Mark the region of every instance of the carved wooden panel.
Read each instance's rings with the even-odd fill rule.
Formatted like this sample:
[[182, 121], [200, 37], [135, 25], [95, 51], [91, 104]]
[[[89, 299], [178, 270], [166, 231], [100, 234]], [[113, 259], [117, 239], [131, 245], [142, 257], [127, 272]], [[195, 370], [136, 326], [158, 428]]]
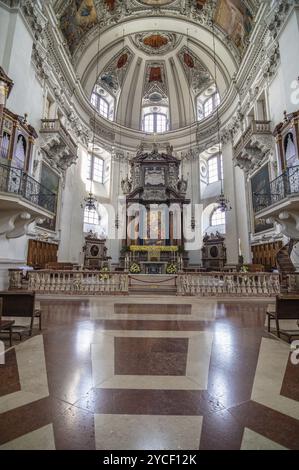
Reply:
[[41, 241], [31, 239], [29, 242], [28, 249], [27, 262], [28, 266], [43, 268], [45, 268], [47, 263], [53, 262], [57, 262], [57, 258], [58, 246], [57, 244]]
[[253, 264], [262, 265], [267, 269], [276, 268], [277, 266], [276, 260], [276, 256], [278, 252], [283, 246], [283, 241], [268, 243], [252, 246]]

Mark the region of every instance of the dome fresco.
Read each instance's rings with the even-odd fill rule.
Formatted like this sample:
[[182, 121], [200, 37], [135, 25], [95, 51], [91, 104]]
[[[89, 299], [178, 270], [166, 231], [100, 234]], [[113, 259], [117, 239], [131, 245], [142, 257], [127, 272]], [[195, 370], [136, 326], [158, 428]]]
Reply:
[[[160, 0], [131, 0], [124, 2], [117, 0], [70, 0], [69, 6], [60, 13], [60, 26], [73, 57], [73, 62], [89, 101], [95, 86], [103, 87], [114, 102], [113, 109], [114, 121], [130, 128], [141, 129], [143, 107], [168, 106], [170, 128], [175, 129], [183, 127], [197, 120], [197, 104], [199, 96], [203, 96], [206, 89], [215, 83], [212, 33], [216, 31], [217, 45], [217, 64], [218, 74], [216, 87], [222, 100], [225, 96], [230, 80], [241, 62], [252, 28], [255, 12], [249, 10], [241, 0], [199, 0], [191, 2], [187, 9], [183, 0], [166, 1]], [[211, 15], [215, 22], [215, 30], [211, 25]], [[98, 45], [100, 52], [96, 60]], [[154, 16], [159, 13], [159, 19]]]
[[[105, 89], [115, 100], [115, 121], [132, 128], [141, 129], [143, 107], [168, 107], [170, 128], [174, 129], [188, 124], [196, 120], [196, 107], [197, 97], [214, 84], [213, 73], [213, 67], [208, 68], [200, 56], [201, 52], [199, 46], [192, 45], [186, 35], [171, 34], [157, 31], [153, 33], [146, 32], [142, 35], [131, 35], [120, 39], [115, 45], [118, 49], [118, 53], [112, 56], [107, 49], [103, 50], [99, 58], [100, 69], [96, 85]], [[155, 42], [155, 49], [164, 48], [167, 40], [172, 41], [172, 48], [168, 49], [166, 55], [148, 54], [144, 48], [139, 46], [142, 38], [147, 39], [153, 37]], [[96, 68], [88, 76], [90, 86], [94, 88]], [[180, 121], [175, 122], [174, 116], [178, 115], [177, 110], [181, 110], [180, 115]], [[120, 108], [127, 110], [125, 116], [121, 117]], [[89, 96], [92, 90], [85, 87], [87, 96]], [[195, 106], [191, 110], [190, 106], [190, 97]], [[221, 92], [224, 96], [226, 89], [222, 88]], [[165, 41], [160, 41], [160, 38], [165, 38]]]
[[[124, 13], [123, 4], [120, 0], [101, 0], [96, 2], [93, 0], [71, 0], [67, 7], [60, 16], [60, 27], [65, 37], [71, 53], [74, 53], [82, 38], [100, 22], [103, 28], [112, 27], [120, 21], [138, 14], [138, 18], [142, 18], [142, 13], [139, 9], [143, 9], [146, 16], [146, 9], [152, 9], [158, 7], [160, 10], [165, 9], [165, 14], [180, 16], [189, 16], [190, 21], [202, 24], [200, 20], [200, 15], [205, 15], [205, 8], [207, 11], [207, 18], [212, 12], [216, 26], [224, 33], [223, 38], [224, 43], [226, 35], [241, 52], [246, 48], [248, 41], [248, 37], [253, 27], [254, 15], [255, 11], [250, 11], [244, 2], [240, 0], [218, 0], [215, 2], [212, 0], [195, 0], [192, 4], [190, 8], [183, 8], [185, 3], [180, 0], [135, 0], [129, 3], [129, 10]], [[146, 41], [145, 45], [154, 48], [160, 44], [166, 45], [165, 38], [160, 38], [156, 37]]]
[[153, 6], [162, 6], [171, 4], [176, 2], [173, 0], [138, 0], [138, 2], [146, 5]]

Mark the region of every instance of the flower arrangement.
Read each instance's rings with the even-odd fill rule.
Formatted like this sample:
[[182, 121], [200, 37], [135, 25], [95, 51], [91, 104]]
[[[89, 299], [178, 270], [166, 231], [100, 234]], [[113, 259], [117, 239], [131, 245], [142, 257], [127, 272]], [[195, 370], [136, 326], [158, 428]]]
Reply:
[[169, 274], [176, 274], [178, 270], [177, 265], [174, 263], [169, 263], [166, 268], [166, 273]]
[[141, 272], [141, 268], [139, 264], [135, 262], [133, 263], [132, 263], [129, 269], [130, 273], [135, 274], [139, 274]]
[[104, 280], [104, 281], [109, 279], [109, 274], [106, 274], [109, 272], [109, 268], [108, 266], [104, 266], [100, 271], [100, 280]]
[[240, 269], [240, 272], [245, 273], [249, 272], [249, 268], [247, 266], [243, 265]]

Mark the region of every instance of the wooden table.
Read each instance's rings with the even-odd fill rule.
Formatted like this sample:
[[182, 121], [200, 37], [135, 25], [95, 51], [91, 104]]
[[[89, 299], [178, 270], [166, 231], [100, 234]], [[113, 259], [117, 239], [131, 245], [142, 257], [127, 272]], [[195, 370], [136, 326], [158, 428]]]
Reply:
[[0, 320], [0, 332], [8, 330], [9, 334], [10, 348], [12, 345], [12, 327], [16, 321]]

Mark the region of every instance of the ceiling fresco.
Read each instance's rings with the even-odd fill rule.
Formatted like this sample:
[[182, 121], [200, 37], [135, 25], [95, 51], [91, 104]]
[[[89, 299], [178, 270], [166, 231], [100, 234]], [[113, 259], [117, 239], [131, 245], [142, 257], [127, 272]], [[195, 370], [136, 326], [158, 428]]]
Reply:
[[162, 60], [161, 62], [146, 62], [145, 72], [143, 92], [143, 105], [148, 104], [146, 105], [160, 104], [158, 105], [168, 104], [168, 86], [167, 81], [165, 64]]
[[103, 87], [109, 92], [115, 96], [119, 93], [132, 59], [133, 55], [129, 48], [125, 48], [111, 60], [104, 69], [99, 78], [97, 84]]
[[[224, 36], [222, 41], [231, 42], [241, 55], [248, 43], [248, 37], [253, 27], [254, 15], [241, 0], [192, 0], [187, 9], [185, 0], [129, 0], [125, 2], [118, 0], [69, 0], [68, 5], [60, 17], [60, 25], [72, 55], [83, 38], [98, 22], [105, 28], [135, 15], [141, 18], [142, 14], [147, 15], [147, 11], [157, 7], [171, 15], [189, 17], [192, 22], [197, 21], [211, 29], [211, 18], [213, 18], [217, 27], [217, 31]], [[135, 44], [145, 52], [150, 55], [166, 53], [167, 48], [175, 47], [173, 33], [158, 31], [150, 34], [141, 33], [135, 37]]]
[[146, 32], [144, 33], [139, 33], [131, 37], [133, 43], [137, 49], [142, 51], [148, 55], [162, 55], [174, 50], [182, 39], [182, 36], [174, 33], [158, 32]]
[[173, 0], [138, 0], [139, 3], [151, 6], [161, 6], [168, 5], [176, 2]]
[[213, 81], [213, 80], [209, 72], [200, 61], [196, 55], [192, 53], [186, 45], [179, 51], [178, 56], [180, 61], [183, 67], [189, 85], [196, 95], [204, 89], [208, 87]]
[[253, 16], [240, 0], [218, 0], [215, 16], [215, 21], [229, 36], [238, 48], [242, 49], [246, 46], [246, 41], [252, 29], [253, 23]]
[[60, 22], [61, 29], [67, 41], [70, 51], [73, 52], [78, 44], [79, 44], [80, 40], [85, 34], [88, 31], [97, 23], [97, 12], [95, 7], [94, 0], [72, 0], [71, 4], [68, 7], [62, 16]]

